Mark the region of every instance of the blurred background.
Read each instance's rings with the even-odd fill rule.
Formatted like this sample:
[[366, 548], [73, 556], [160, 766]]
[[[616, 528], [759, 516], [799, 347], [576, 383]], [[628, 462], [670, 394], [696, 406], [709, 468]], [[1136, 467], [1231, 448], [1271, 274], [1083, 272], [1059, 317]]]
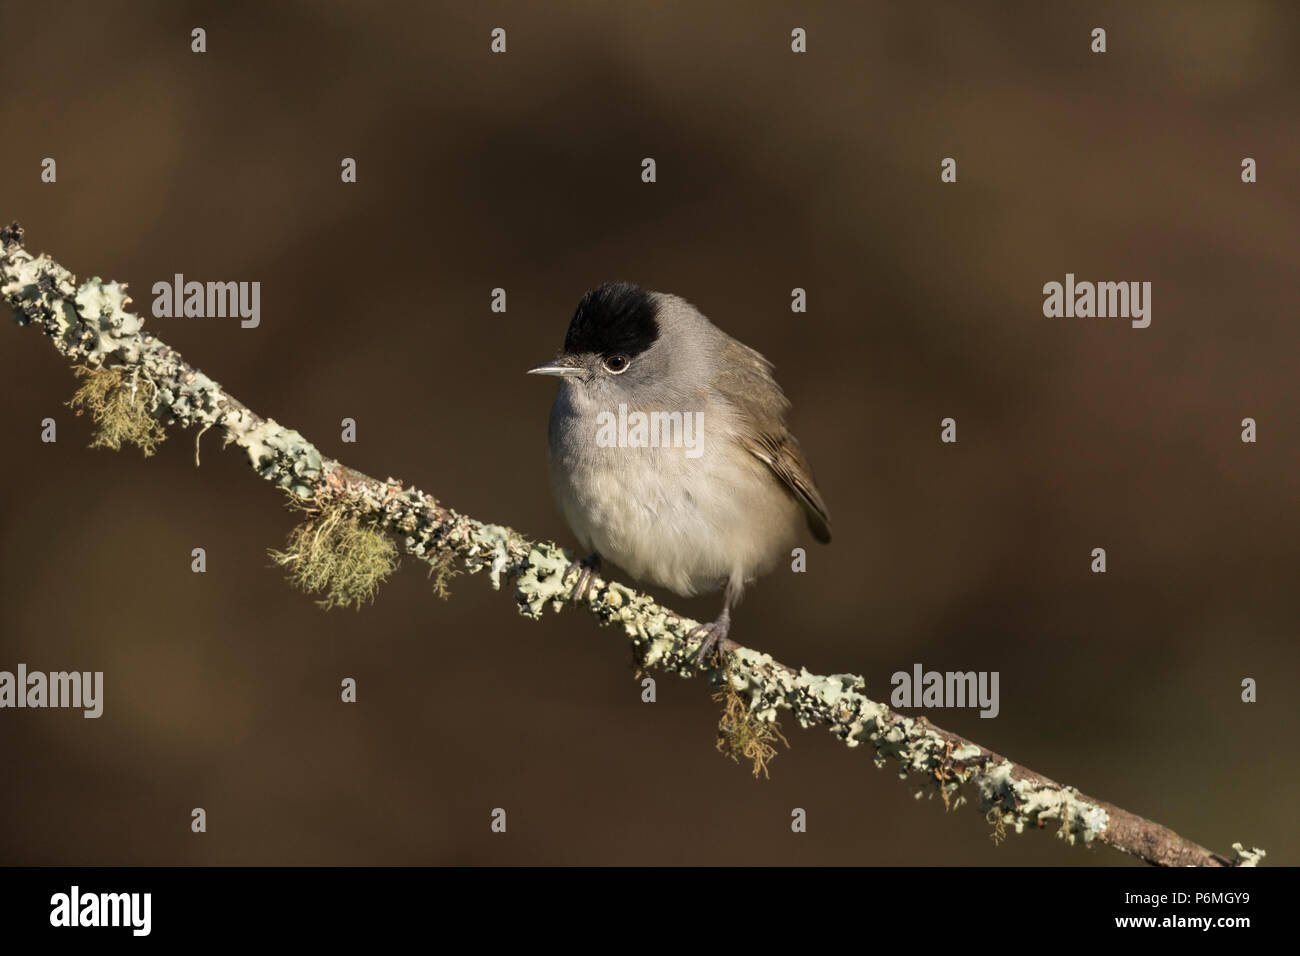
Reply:
[[[1300, 221], [1300, 12], [1293, 3], [984, 3], [728, 4], [5, 3], [0, 216], [75, 273], [129, 282], [148, 327], [254, 409], [294, 428], [354, 468], [416, 484], [460, 511], [573, 547], [545, 480], [545, 425], [555, 386], [522, 373], [555, 353], [582, 292], [615, 277], [687, 297], [724, 329], [772, 358], [834, 522], [835, 543], [810, 548], [807, 574], [779, 570], [748, 592], [732, 636], [797, 668], [862, 674], [879, 700], [896, 670], [999, 670], [1002, 712], [931, 711], [934, 722], [1225, 854], [1236, 840], [1295, 865], [1300, 600], [1297, 225]], [[970, 807], [950, 813], [822, 731], [784, 727], [792, 745], [760, 781], [713, 750], [718, 712], [705, 682], [658, 675], [658, 702], [643, 704], [623, 636], [573, 612], [529, 623], [481, 576], [455, 578], [451, 601], [436, 600], [422, 565], [408, 560], [365, 610], [322, 612], [269, 562], [297, 517], [212, 433], [196, 470], [193, 434], [173, 432], [156, 457], [86, 450], [91, 429], [62, 405], [76, 387], [66, 363], [36, 331], [7, 325], [0, 340], [0, 533], [3, 543], [0, 669], [104, 671], [105, 712], [0, 711], [0, 862], [8, 864], [1127, 864], [1115, 851], [1069, 849], [1044, 832], [992, 844], [989, 825]], [[153, 282], [186, 279], [261, 281], [261, 321], [149, 318]], [[1151, 281], [1152, 323], [1042, 316], [1044, 282], [1083, 279]], [[675, 609], [712, 619], [718, 600], [660, 594]], [[958, 444], [939, 443], [940, 419], [957, 419]], [[339, 183], [342, 158], [357, 158], [359, 183]], [[346, 676], [360, 684], [356, 706], [337, 700]], [[341, 418], [357, 419], [358, 444], [339, 441]], [[190, 833], [192, 807], [207, 809], [208, 833]], [[58, 419], [58, 444], [40, 443], [44, 417]], [[489, 832], [494, 807], [508, 810], [508, 834]], [[507, 29], [507, 54], [489, 52], [492, 28]], [[207, 574], [190, 572], [191, 548], [207, 549]], [[1107, 549], [1108, 573], [1090, 573], [1092, 548]], [[57, 184], [40, 183], [42, 158], [57, 159]], [[940, 183], [942, 158], [957, 159], [957, 184]], [[790, 833], [792, 808], [808, 811], [808, 833]], [[807, 289], [808, 313], [791, 314], [792, 288]], [[508, 313], [490, 312], [492, 288], [507, 289]], [[1258, 160], [1258, 184], [1240, 182], [1245, 156]], [[1108, 53], [1089, 52], [1095, 26], [1107, 29]], [[807, 30], [807, 54], [790, 52], [792, 28]], [[192, 28], [207, 30], [207, 53], [190, 53]], [[1240, 442], [1246, 416], [1258, 420], [1258, 444]], [[1245, 677], [1259, 681], [1258, 703], [1240, 702]], [[658, 182], [640, 180], [645, 156], [656, 158]]]

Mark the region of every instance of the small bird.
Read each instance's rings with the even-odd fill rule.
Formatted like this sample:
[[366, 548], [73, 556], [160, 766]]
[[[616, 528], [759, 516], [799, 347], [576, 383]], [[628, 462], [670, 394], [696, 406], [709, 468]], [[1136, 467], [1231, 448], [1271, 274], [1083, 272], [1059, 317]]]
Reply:
[[721, 331], [686, 300], [618, 281], [586, 292], [573, 315], [559, 356], [528, 373], [559, 377], [561, 388], [549, 416], [549, 480], [568, 525], [590, 555], [568, 569], [580, 571], [573, 598], [580, 600], [602, 558], [611, 560], [634, 578], [688, 596], [724, 589], [724, 605], [718, 618], [690, 635], [703, 639], [695, 658], [698, 665], [728, 634], [732, 612], [745, 587], [788, 555], [804, 521], [819, 542], [830, 542], [829, 516], [799, 444], [784, 424], [789, 402], [772, 376], [772, 365], [764, 356]]

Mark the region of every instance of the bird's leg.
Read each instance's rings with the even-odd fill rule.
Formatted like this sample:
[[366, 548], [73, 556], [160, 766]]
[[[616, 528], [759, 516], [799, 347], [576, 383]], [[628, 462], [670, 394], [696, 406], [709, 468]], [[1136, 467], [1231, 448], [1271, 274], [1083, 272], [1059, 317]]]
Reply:
[[716, 658], [719, 653], [719, 642], [727, 636], [730, 624], [730, 608], [725, 606], [716, 621], [702, 625], [691, 632], [690, 637], [702, 636], [703, 640], [694, 658], [694, 664], [698, 668], [702, 662], [711, 656]]
[[564, 580], [575, 569], [579, 571], [579, 576], [572, 593], [572, 602], [576, 604], [582, 601], [594, 575], [601, 570], [601, 557], [598, 552], [594, 552], [586, 557], [569, 565], [564, 574]]
[[731, 610], [739, 600], [743, 584], [734, 580], [727, 585], [724, 600], [724, 607], [716, 620], [693, 630], [688, 637], [703, 636], [703, 640], [694, 658], [694, 664], [698, 668], [702, 662], [711, 657], [716, 659], [720, 654], [720, 644], [728, 635], [731, 619]]

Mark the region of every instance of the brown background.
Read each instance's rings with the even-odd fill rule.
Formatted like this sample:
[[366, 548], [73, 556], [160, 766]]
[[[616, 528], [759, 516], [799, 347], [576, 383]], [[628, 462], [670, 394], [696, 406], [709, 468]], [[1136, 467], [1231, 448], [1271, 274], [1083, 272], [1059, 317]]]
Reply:
[[[373, 476], [397, 475], [471, 514], [572, 545], [545, 483], [544, 428], [555, 385], [521, 373], [554, 353], [581, 292], [612, 277], [687, 296], [726, 330], [773, 358], [835, 523], [836, 543], [811, 550], [807, 575], [779, 571], [748, 594], [733, 636], [817, 672], [860, 672], [878, 697], [910, 666], [1001, 671], [1001, 716], [934, 712], [935, 721], [1223, 852], [1236, 840], [1268, 848], [1269, 862], [1296, 863], [1298, 538], [1296, 385], [1300, 20], [1292, 3], [960, 4], [744, 4], [5, 4], [0, 214], [76, 273], [128, 281], [147, 315], [156, 280], [261, 280], [262, 327], [219, 319], [149, 319], [149, 326], [237, 396]], [[456, 578], [452, 601], [433, 599], [422, 567], [409, 561], [364, 612], [321, 612], [268, 564], [295, 518], [211, 433], [195, 469], [193, 434], [174, 434], [155, 458], [85, 450], [89, 427], [61, 405], [75, 387], [65, 363], [35, 331], [8, 327], [0, 344], [0, 528], [4, 540], [0, 668], [104, 670], [106, 714], [96, 722], [69, 711], [0, 711], [0, 863], [628, 863], [1117, 864], [1119, 853], [1067, 849], [1044, 833], [993, 846], [978, 812], [949, 813], [820, 731], [797, 730], [765, 783], [713, 752], [716, 710], [703, 683], [660, 676], [658, 703], [642, 704], [621, 636], [573, 613], [530, 624], [481, 577]], [[1153, 322], [1043, 318], [1041, 285], [1070, 271], [1081, 279], [1152, 281]], [[338, 703], [341, 677], [359, 679], [360, 703]], [[339, 184], [341, 157], [358, 158], [360, 183]], [[1108, 28], [1110, 53], [1089, 53], [1089, 30]], [[959, 420], [959, 444], [939, 444], [942, 417]], [[508, 54], [488, 53], [492, 27], [508, 28]], [[509, 834], [489, 833], [491, 808], [509, 810]], [[1240, 183], [1241, 157], [1258, 159], [1260, 183]], [[670, 603], [711, 618], [715, 597]], [[209, 53], [189, 53], [191, 27], [206, 27]], [[790, 314], [792, 287], [808, 288], [809, 313]], [[338, 441], [343, 416], [359, 421], [358, 445]], [[809, 53], [789, 52], [791, 27], [808, 29]], [[508, 314], [488, 312], [492, 287], [508, 289]], [[1109, 573], [1089, 573], [1091, 548], [1108, 549]], [[59, 443], [38, 441], [43, 417], [59, 419]], [[958, 159], [958, 184], [939, 183], [942, 157]], [[189, 833], [193, 806], [208, 809], [209, 833]], [[641, 157], [657, 158], [659, 183], [640, 183]], [[808, 810], [809, 833], [790, 834], [791, 808]], [[57, 158], [58, 184], [38, 182], [43, 157]], [[1244, 416], [1259, 421], [1259, 444], [1238, 440]], [[1259, 703], [1239, 702], [1245, 676], [1259, 680]], [[190, 573], [194, 546], [207, 548], [208, 573]]]

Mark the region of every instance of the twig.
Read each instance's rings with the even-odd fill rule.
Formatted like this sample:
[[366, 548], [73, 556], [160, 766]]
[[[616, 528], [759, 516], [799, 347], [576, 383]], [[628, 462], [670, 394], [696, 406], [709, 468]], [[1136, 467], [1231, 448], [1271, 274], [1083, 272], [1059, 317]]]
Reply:
[[[507, 527], [478, 521], [443, 506], [430, 495], [391, 478], [378, 481], [327, 458], [297, 432], [254, 413], [143, 328], [141, 319], [124, 310], [129, 301], [123, 285], [94, 278], [78, 286], [69, 272], [47, 256], [32, 257], [23, 246], [23, 230], [16, 224], [0, 230], [0, 290], [20, 324], [42, 328], [65, 356], [94, 369], [123, 368], [151, 383], [148, 413], [163, 424], [224, 429], [226, 443], [243, 447], [253, 468], [267, 480], [301, 499], [344, 501], [352, 513], [399, 538], [405, 551], [443, 571], [454, 556], [472, 572], [486, 570], [496, 590], [504, 579], [513, 581], [520, 612], [537, 619], [549, 603], [556, 611], [566, 604], [572, 585], [565, 581], [571, 555], [552, 543], [533, 542]], [[1000, 832], [1058, 824], [1057, 835], [1072, 844], [1099, 842], [1158, 865], [1253, 866], [1265, 853], [1235, 844], [1236, 860], [1213, 853], [1158, 824], [1039, 775], [990, 750], [918, 718], [902, 716], [865, 696], [863, 678], [847, 674], [822, 676], [784, 666], [765, 654], [725, 641], [730, 680], [756, 720], [773, 721], [779, 708], [788, 709], [803, 728], [821, 723], [849, 747], [871, 746], [877, 766], [896, 759], [902, 777], [915, 773], [957, 806], [964, 801], [957, 791], [966, 784], [977, 794], [980, 808]], [[626, 585], [595, 578], [583, 603], [602, 623], [621, 625], [644, 666], [691, 676], [698, 642], [687, 637], [699, 625]]]

